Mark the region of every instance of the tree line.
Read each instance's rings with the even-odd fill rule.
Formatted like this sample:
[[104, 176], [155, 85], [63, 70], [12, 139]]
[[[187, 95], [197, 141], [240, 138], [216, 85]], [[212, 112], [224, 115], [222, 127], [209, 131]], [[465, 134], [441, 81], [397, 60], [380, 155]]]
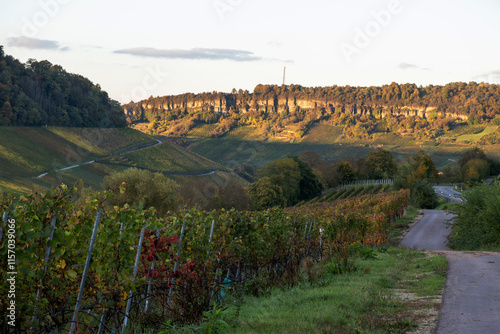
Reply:
[[0, 46], [0, 125], [23, 126], [42, 126], [47, 125], [56, 126], [91, 127], [121, 127], [126, 125], [124, 115], [119, 103], [109, 98], [108, 94], [98, 85], [94, 85], [91, 81], [80, 75], [66, 72], [61, 66], [53, 64], [46, 60], [38, 61], [34, 59], [30, 59], [24, 64], [13, 57], [4, 53], [3, 46]]
[[[172, 136], [183, 136], [199, 124], [217, 124], [216, 128], [206, 135], [210, 137], [221, 137], [236, 127], [250, 125], [259, 128], [262, 134], [269, 137], [283, 137], [292, 140], [302, 138], [313, 124], [318, 123], [343, 127], [343, 137], [348, 138], [369, 139], [377, 132], [392, 133], [403, 135], [412, 134], [421, 139], [434, 139], [458, 125], [466, 122], [470, 125], [485, 124], [500, 124], [500, 85], [471, 82], [467, 84], [458, 82], [440, 86], [418, 87], [414, 84], [401, 84], [393, 83], [389, 85], [366, 87], [337, 86], [325, 87], [303, 87], [299, 85], [257, 85], [253, 93], [235, 89], [229, 94], [217, 92], [196, 94], [190, 93], [173, 96], [153, 97], [136, 103], [132, 102], [124, 106], [129, 122], [140, 121], [150, 121], [148, 129], [150, 133], [162, 134]], [[496, 131], [486, 139], [492, 144], [500, 141], [500, 136]]]

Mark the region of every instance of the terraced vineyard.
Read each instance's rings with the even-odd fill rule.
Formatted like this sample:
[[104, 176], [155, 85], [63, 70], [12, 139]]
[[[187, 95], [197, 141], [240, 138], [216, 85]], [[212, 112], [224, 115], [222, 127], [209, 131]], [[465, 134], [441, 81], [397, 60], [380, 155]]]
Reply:
[[187, 150], [173, 143], [166, 142], [160, 144], [154, 137], [129, 128], [109, 129], [47, 127], [38, 128], [19, 127], [2, 127], [0, 133], [0, 191], [18, 194], [26, 194], [34, 188], [42, 190], [52, 188], [62, 183], [72, 185], [83, 180], [85, 186], [95, 189], [101, 189], [104, 177], [116, 171], [132, 167], [140, 168], [171, 175], [201, 175], [218, 171], [227, 174], [211, 177], [216, 179], [223, 177], [235, 177], [228, 168]]

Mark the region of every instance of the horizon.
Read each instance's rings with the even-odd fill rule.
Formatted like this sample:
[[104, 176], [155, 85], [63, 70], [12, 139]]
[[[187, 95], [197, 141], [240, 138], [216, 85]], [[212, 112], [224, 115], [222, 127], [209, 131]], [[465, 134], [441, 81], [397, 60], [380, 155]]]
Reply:
[[455, 82], [500, 84], [500, 47], [498, 43], [500, 4], [494, 0], [468, 1], [443, 1], [437, 4], [429, 0], [364, 0], [348, 4], [338, 1], [316, 0], [306, 5], [297, 1], [267, 3], [263, 1], [223, 0], [198, 1], [187, 3], [152, 1], [140, 5], [130, 0], [122, 1], [119, 6], [92, 0], [84, 3], [76, 0], [32, 0], [6, 4], [0, 15], [1, 42], [5, 52], [24, 63], [30, 58], [49, 61], [62, 66], [67, 72], [79, 74], [100, 85], [111, 97], [123, 104], [151, 97], [216, 91], [230, 93], [233, 88], [252, 91], [257, 84], [282, 85], [283, 67], [286, 66], [286, 85], [294, 84], [309, 87], [351, 86], [364, 87], [411, 83], [418, 86], [443, 85]]

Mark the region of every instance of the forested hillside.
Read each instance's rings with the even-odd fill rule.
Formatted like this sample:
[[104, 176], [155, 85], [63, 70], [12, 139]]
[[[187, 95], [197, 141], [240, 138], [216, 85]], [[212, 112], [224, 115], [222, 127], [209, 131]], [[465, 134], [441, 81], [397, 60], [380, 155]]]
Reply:
[[61, 66], [52, 64], [46, 60], [38, 61], [31, 59], [24, 64], [11, 56], [5, 54], [1, 45], [0, 48], [0, 125], [27, 126], [40, 126], [45, 125], [83, 127], [120, 127], [125, 126], [123, 112], [118, 102], [110, 99], [107, 93], [101, 89], [99, 85], [95, 85], [89, 80], [80, 75], [68, 73]]
[[218, 92], [157, 97], [125, 105], [124, 110], [130, 121], [150, 121], [149, 131], [153, 133], [163, 133], [169, 135], [185, 135], [198, 124], [214, 124], [207, 136], [218, 137], [239, 126], [250, 125], [260, 127], [262, 132], [271, 136], [294, 139], [302, 137], [313, 123], [318, 123], [344, 126], [343, 136], [349, 138], [366, 138], [376, 132], [390, 132], [400, 134], [414, 133], [423, 138], [433, 138], [442, 134], [458, 123], [466, 122], [471, 125], [487, 123], [500, 124], [500, 85], [473, 82], [467, 83], [458, 82], [440, 86], [419, 87], [414, 84], [392, 84], [379, 87], [356, 87], [346, 86], [316, 87], [303, 87], [299, 85], [257, 85], [252, 93], [235, 89], [229, 94]]

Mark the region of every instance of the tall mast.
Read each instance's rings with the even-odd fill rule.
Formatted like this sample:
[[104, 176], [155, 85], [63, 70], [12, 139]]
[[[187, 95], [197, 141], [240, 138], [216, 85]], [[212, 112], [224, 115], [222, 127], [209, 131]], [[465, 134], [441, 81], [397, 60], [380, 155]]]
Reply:
[[284, 66], [283, 75], [283, 85], [285, 85], [285, 76], [286, 66]]

